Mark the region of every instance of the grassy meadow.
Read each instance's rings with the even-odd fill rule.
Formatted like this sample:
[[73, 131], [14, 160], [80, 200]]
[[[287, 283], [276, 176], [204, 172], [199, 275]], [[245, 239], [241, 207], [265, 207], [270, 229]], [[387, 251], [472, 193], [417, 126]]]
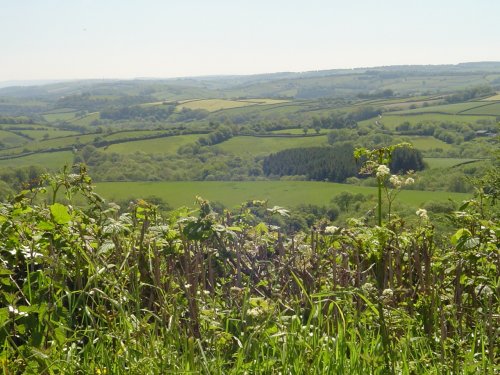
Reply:
[[[367, 196], [375, 196], [377, 192], [376, 188], [324, 182], [298, 181], [247, 181], [243, 182], [195, 181], [188, 181], [184, 182], [102, 182], [96, 184], [96, 191], [107, 199], [120, 201], [137, 198], [159, 197], [173, 207], [187, 206], [192, 208], [196, 200], [196, 195], [212, 201], [220, 202], [228, 207], [234, 207], [249, 200], [268, 200], [270, 206], [276, 205], [286, 207], [295, 207], [300, 203], [322, 205], [329, 204], [333, 197], [342, 192], [360, 193]], [[450, 199], [459, 202], [469, 198], [470, 194], [429, 191], [403, 190], [397, 199], [416, 209], [420, 207], [427, 201], [446, 201]]]
[[21, 136], [10, 131], [4, 130], [0, 130], [0, 141], [4, 146], [5, 147], [15, 147], [25, 143], [30, 140], [28, 140]]
[[430, 157], [428, 158], [424, 158], [424, 162], [430, 167], [428, 168], [450, 168], [459, 165], [476, 161], [477, 159], [452, 158], [434, 158]]
[[242, 136], [234, 137], [222, 143], [214, 146], [226, 152], [239, 156], [256, 156], [265, 155], [286, 149], [298, 147], [310, 147], [327, 145], [327, 135], [319, 135], [321, 136], [301, 137], [293, 137], [289, 138], [285, 137], [265, 137]]
[[[391, 131], [395, 131], [397, 126], [405, 122], [412, 124], [412, 125], [431, 121], [440, 122], [463, 123], [474, 123], [479, 120], [490, 120], [495, 121], [495, 116], [485, 115], [467, 115], [435, 113], [419, 113], [409, 112], [405, 114], [389, 113], [385, 113], [382, 115], [382, 119], [378, 119], [379, 123]], [[364, 126], [374, 124], [377, 119], [370, 119], [359, 122], [359, 126]]]
[[180, 135], [182, 136], [177, 136], [134, 141], [125, 142], [111, 145], [105, 148], [106, 152], [114, 152], [124, 154], [132, 154], [138, 152], [142, 152], [152, 154], [175, 154], [179, 148], [184, 145], [194, 143], [201, 135]]
[[73, 162], [73, 153], [70, 151], [62, 151], [56, 152], [39, 153], [16, 158], [0, 160], [0, 167], [27, 167], [31, 165], [35, 165], [47, 168], [49, 170], [56, 171], [62, 169], [66, 165], [71, 166]]
[[417, 149], [423, 151], [434, 149], [438, 149], [449, 150], [453, 148], [453, 146], [447, 143], [435, 138], [432, 136], [409, 136], [409, 142]]

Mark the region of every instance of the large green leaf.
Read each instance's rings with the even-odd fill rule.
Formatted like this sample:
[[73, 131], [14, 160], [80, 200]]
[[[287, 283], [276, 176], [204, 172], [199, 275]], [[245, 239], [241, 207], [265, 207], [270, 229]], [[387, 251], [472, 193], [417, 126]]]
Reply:
[[71, 220], [71, 216], [68, 211], [67, 207], [59, 203], [54, 203], [54, 204], [50, 206], [50, 210], [53, 220], [58, 224], [66, 224]]

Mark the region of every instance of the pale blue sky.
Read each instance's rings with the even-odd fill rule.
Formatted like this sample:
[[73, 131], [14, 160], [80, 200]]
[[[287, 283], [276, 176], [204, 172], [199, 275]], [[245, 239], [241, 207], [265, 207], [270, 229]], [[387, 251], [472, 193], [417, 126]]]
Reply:
[[402, 64], [437, 64], [473, 61], [500, 61], [500, 0], [343, 0], [245, 0], [162, 0], [0, 0], [0, 81], [45, 79], [164, 77], [221, 74], [246, 74], [285, 71], [300, 71]]

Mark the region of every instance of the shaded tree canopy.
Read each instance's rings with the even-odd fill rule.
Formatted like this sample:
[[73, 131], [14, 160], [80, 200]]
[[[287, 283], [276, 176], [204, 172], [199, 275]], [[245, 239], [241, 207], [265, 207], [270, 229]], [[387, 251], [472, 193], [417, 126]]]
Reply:
[[414, 171], [418, 171], [423, 170], [425, 166], [423, 160], [422, 154], [419, 150], [411, 148], [398, 148], [393, 151], [390, 164], [390, 168], [392, 172], [397, 173], [405, 173], [411, 170]]
[[335, 147], [323, 147], [297, 148], [285, 150], [270, 155], [264, 159], [263, 166], [264, 174], [281, 176], [292, 175], [305, 175], [308, 179], [315, 180], [326, 180], [338, 182], [344, 181], [347, 178], [357, 175], [358, 167], [353, 156], [353, 147], [350, 145], [343, 145]]

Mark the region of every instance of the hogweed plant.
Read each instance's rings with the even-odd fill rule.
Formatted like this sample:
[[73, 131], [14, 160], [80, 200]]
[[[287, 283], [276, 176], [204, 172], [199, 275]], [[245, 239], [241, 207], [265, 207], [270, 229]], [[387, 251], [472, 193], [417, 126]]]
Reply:
[[354, 157], [358, 160], [364, 162], [359, 173], [367, 175], [375, 175], [377, 182], [377, 198], [377, 224], [382, 227], [383, 218], [382, 213], [382, 195], [385, 191], [385, 194], [388, 202], [389, 222], [390, 218], [392, 204], [402, 186], [414, 184], [414, 180], [411, 176], [411, 172], [407, 178], [392, 174], [389, 166], [393, 152], [399, 148], [412, 148], [412, 145], [408, 143], [400, 143], [400, 144], [369, 150], [365, 148], [357, 148], [354, 152]]

